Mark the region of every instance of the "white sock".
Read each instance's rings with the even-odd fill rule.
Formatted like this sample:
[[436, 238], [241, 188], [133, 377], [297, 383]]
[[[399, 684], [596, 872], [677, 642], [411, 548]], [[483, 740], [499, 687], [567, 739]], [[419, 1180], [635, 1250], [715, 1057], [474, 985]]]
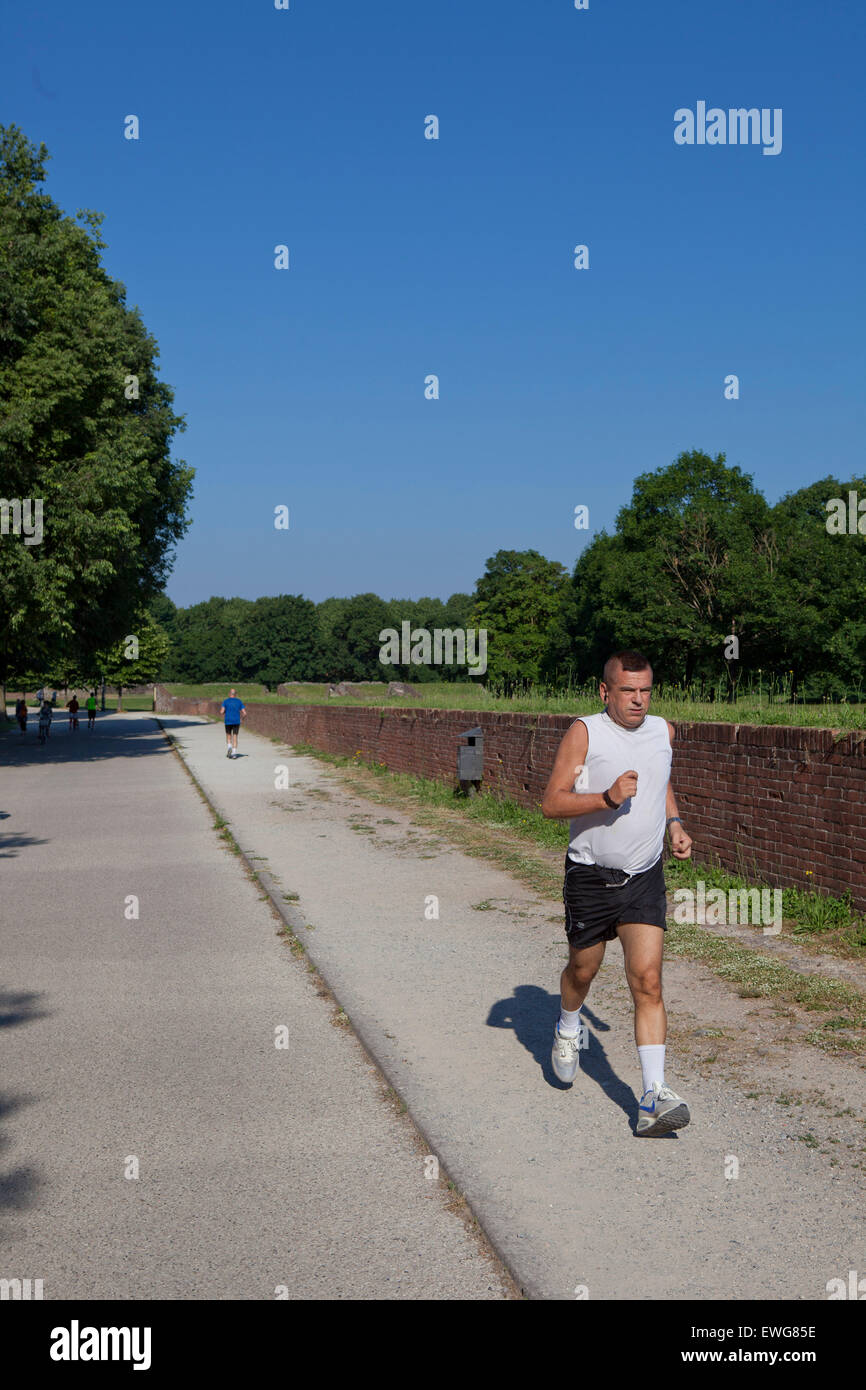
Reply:
[[574, 1011], [567, 1011], [562, 1003], [559, 1022], [559, 1031], [562, 1036], [576, 1036], [581, 1026], [580, 1011], [581, 1005]]
[[658, 1082], [659, 1086], [664, 1085], [664, 1065], [666, 1048], [664, 1044], [658, 1045], [637, 1045], [642, 1072], [643, 1095], [652, 1088], [654, 1082]]

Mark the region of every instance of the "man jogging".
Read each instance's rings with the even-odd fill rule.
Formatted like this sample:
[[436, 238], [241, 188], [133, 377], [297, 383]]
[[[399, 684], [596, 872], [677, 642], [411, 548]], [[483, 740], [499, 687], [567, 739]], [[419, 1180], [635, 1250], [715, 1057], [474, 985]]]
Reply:
[[235, 688], [231, 688], [228, 698], [224, 700], [220, 711], [224, 716], [225, 728], [227, 743], [227, 757], [234, 758], [238, 757], [237, 748], [237, 742], [240, 723], [246, 716], [245, 706], [241, 700], [235, 696]]
[[88, 731], [92, 731], [95, 726], [95, 716], [97, 707], [96, 692], [93, 690], [86, 700], [86, 705], [88, 724]]
[[552, 1052], [553, 1071], [562, 1082], [573, 1082], [579, 1068], [580, 1008], [603, 959], [606, 942], [618, 936], [622, 945], [626, 975], [635, 1005], [635, 1037], [642, 1073], [642, 1090], [636, 1134], [657, 1136], [686, 1126], [690, 1119], [688, 1106], [664, 1081], [666, 1017], [661, 988], [662, 957], [666, 917], [666, 894], [661, 858], [666, 828], [675, 858], [690, 858], [692, 841], [683, 829], [670, 780], [674, 728], [667, 720], [647, 714], [652, 690], [652, 670], [645, 655], [625, 649], [612, 655], [605, 664], [600, 690], [605, 712], [579, 718], [563, 737], [542, 802], [542, 813], [549, 818], [571, 820], [563, 894], [570, 960], [561, 975], [561, 1009]]

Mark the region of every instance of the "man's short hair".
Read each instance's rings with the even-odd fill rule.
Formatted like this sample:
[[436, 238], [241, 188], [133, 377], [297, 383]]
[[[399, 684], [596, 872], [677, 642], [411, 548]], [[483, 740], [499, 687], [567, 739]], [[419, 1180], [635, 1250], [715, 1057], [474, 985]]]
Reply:
[[651, 664], [644, 654], [634, 649], [623, 649], [612, 654], [605, 663], [603, 671], [603, 682], [607, 685], [612, 685], [615, 679], [617, 664], [625, 671], [631, 672], [642, 671], [646, 669], [652, 670]]

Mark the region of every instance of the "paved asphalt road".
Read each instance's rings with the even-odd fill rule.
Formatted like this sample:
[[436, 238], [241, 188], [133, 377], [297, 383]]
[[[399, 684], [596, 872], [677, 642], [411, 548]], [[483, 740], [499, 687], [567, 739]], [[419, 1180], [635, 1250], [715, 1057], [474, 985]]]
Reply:
[[[274, 1299], [283, 1288], [291, 1299], [500, 1299], [515, 1296], [506, 1275], [447, 1205], [442, 1188], [429, 1180], [410, 1125], [383, 1100], [381, 1080], [349, 1030], [333, 1025], [333, 1004], [317, 995], [304, 960], [292, 957], [268, 905], [218, 838], [209, 813], [153, 718], [133, 714], [100, 716], [93, 735], [57, 717], [47, 746], [16, 732], [0, 739], [0, 1050], [0, 1278], [43, 1279], [45, 1299]], [[285, 1027], [289, 1047], [276, 1048], [276, 1030]]]

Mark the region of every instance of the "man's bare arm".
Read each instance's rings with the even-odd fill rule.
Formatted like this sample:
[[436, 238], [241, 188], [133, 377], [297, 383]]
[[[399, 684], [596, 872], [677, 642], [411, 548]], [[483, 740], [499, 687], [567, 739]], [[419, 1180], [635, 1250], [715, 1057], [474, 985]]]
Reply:
[[573, 792], [574, 783], [585, 763], [588, 747], [588, 732], [584, 723], [578, 719], [562, 738], [550, 778], [542, 798], [541, 809], [545, 818], [570, 819], [583, 815], [609, 811], [612, 807], [611, 802], [618, 806], [634, 793], [636, 785], [636, 772], [626, 772], [617, 779], [608, 790], [612, 802], [606, 801], [604, 794]]

